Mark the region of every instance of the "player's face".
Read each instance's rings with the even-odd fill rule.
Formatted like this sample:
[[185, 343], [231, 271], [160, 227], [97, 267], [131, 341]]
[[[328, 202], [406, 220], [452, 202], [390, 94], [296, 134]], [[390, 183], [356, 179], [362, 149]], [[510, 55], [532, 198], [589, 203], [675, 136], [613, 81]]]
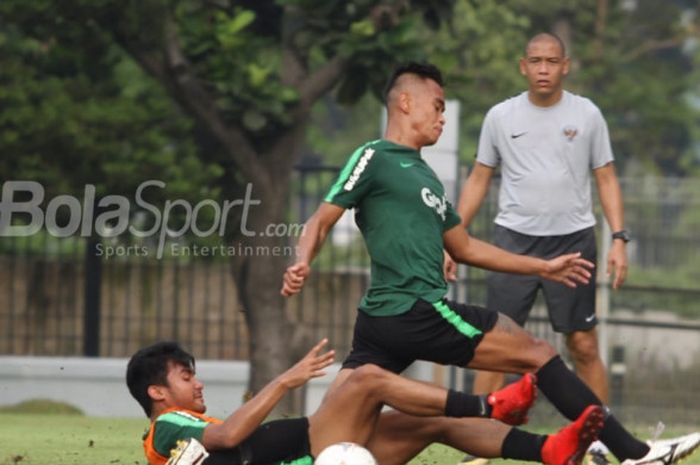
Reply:
[[165, 401], [168, 407], [179, 407], [201, 413], [206, 412], [206, 407], [203, 396], [203, 385], [197, 378], [191, 368], [178, 364], [170, 364], [167, 378], [168, 386], [164, 387], [163, 393], [165, 397]]
[[441, 86], [431, 79], [428, 79], [421, 82], [412, 93], [414, 104], [412, 110], [412, 126], [418, 139], [418, 143], [419, 147], [432, 145], [437, 142], [442, 132], [445, 121], [444, 115], [445, 105], [444, 91]]
[[568, 75], [569, 61], [563, 54], [564, 53], [556, 40], [542, 39], [529, 44], [526, 56], [520, 60], [520, 71], [528, 79], [530, 95], [545, 104], [552, 104], [559, 100], [562, 90], [564, 76]]

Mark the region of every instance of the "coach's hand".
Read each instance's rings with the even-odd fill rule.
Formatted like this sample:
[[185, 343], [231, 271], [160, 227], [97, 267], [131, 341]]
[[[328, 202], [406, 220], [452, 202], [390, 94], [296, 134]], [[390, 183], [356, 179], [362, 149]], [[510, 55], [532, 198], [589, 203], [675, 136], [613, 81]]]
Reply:
[[593, 263], [581, 257], [581, 253], [565, 254], [545, 262], [545, 270], [539, 275], [545, 278], [565, 285], [573, 288], [580, 284], [588, 284], [591, 277], [591, 271], [594, 267]]
[[277, 378], [279, 382], [289, 389], [292, 389], [303, 385], [311, 379], [323, 376], [327, 373], [323, 370], [333, 363], [335, 354], [334, 349], [324, 353], [320, 353], [329, 341], [326, 337], [318, 343], [298, 362]]
[[607, 257], [607, 273], [608, 277], [614, 275], [612, 283], [612, 288], [617, 289], [621, 287], [625, 280], [627, 275], [628, 266], [626, 248], [625, 242], [618, 240], [614, 240]]
[[300, 262], [288, 267], [283, 278], [283, 285], [281, 290], [281, 294], [286, 297], [289, 297], [299, 293], [303, 287], [306, 279], [310, 273], [310, 268], [308, 264], [303, 262]]

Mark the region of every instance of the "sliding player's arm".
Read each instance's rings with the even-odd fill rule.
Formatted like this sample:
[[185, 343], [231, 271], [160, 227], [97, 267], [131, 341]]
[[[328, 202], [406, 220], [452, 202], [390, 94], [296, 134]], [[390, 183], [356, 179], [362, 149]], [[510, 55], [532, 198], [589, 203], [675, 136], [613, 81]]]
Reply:
[[266, 418], [288, 391], [304, 384], [313, 378], [320, 377], [326, 375], [324, 369], [333, 363], [335, 354], [333, 350], [321, 353], [328, 340], [324, 338], [305, 355], [300, 361], [269, 383], [256, 395], [233, 413], [222, 424], [210, 424], [205, 428], [202, 438], [202, 443], [207, 450], [227, 449], [235, 447], [245, 440]]

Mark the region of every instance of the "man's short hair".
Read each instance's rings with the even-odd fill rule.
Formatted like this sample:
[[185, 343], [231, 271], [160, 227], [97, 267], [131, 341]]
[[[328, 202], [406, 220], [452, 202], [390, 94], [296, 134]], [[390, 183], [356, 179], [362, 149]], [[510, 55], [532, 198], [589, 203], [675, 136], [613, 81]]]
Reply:
[[444, 86], [442, 74], [440, 70], [434, 65], [427, 63], [409, 62], [398, 67], [394, 70], [385, 87], [383, 95], [385, 105], [387, 103], [389, 94], [396, 84], [397, 80], [404, 74], [412, 74], [420, 77], [424, 79], [430, 79], [434, 81], [442, 87]]
[[194, 357], [183, 349], [177, 342], [163, 341], [151, 345], [141, 349], [132, 356], [128, 364], [126, 374], [126, 384], [131, 394], [141, 406], [149, 418], [152, 412], [152, 400], [147, 392], [150, 385], [168, 386], [167, 377], [169, 366], [173, 364], [188, 367], [194, 371], [195, 363]]
[[525, 47], [524, 53], [524, 57], [528, 57], [528, 50], [531, 44], [538, 41], [543, 40], [552, 40], [558, 44], [562, 52], [562, 56], [567, 57], [567, 52], [566, 47], [564, 41], [557, 35], [553, 33], [549, 32], [542, 32], [533, 36], [527, 43]]

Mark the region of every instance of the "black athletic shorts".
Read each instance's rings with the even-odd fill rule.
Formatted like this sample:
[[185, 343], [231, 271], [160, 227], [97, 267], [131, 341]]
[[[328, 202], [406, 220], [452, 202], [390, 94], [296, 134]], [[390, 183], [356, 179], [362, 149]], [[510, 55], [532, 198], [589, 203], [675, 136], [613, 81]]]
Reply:
[[[542, 289], [547, 307], [550, 321], [554, 331], [567, 334], [576, 331], [588, 330], [598, 323], [595, 310], [596, 273], [594, 269], [588, 285], [579, 284], [575, 289], [539, 277], [492, 272], [488, 275], [487, 308], [508, 315], [521, 326], [525, 324], [536, 298], [538, 290]], [[510, 252], [548, 259], [567, 253], [580, 252], [584, 258], [596, 264], [596, 242], [594, 228], [589, 228], [566, 235], [550, 236], [530, 236], [496, 225], [494, 236], [494, 244]]]
[[456, 303], [445, 299], [432, 303], [419, 299], [408, 312], [393, 316], [370, 316], [359, 309], [355, 325], [351, 352], [343, 363], [342, 368], [354, 368], [366, 364], [375, 364], [392, 372], [400, 373], [416, 360], [432, 361], [440, 364], [464, 367], [473, 359], [475, 349], [485, 334], [495, 326], [498, 315], [481, 307]]
[[228, 450], [211, 452], [209, 457], [204, 461], [202, 465], [271, 465], [277, 463], [301, 465], [310, 465], [314, 462], [310, 452], [309, 431], [309, 423], [306, 417], [301, 418], [276, 420], [266, 423], [258, 427], [245, 441], [235, 448]]

